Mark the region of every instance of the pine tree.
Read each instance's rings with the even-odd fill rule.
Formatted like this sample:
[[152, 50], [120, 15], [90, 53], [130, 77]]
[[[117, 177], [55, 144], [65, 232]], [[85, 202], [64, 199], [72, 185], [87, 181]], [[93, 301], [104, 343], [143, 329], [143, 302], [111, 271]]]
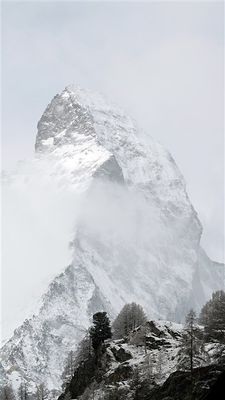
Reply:
[[211, 312], [212, 312], [212, 300], [210, 299], [202, 308], [199, 317], [199, 322], [201, 325], [206, 326], [208, 324]]
[[44, 400], [48, 399], [48, 391], [44, 384], [45, 383], [41, 383], [41, 384], [37, 386], [37, 390], [36, 395], [37, 400]]
[[90, 336], [92, 341], [92, 345], [94, 350], [97, 351], [103, 342], [107, 339], [111, 338], [112, 336], [109, 318], [108, 317], [106, 312], [99, 312], [93, 315], [93, 325], [90, 329]]
[[76, 367], [82, 362], [88, 359], [92, 353], [93, 349], [92, 347], [92, 343], [90, 335], [90, 332], [87, 332], [87, 334], [85, 336], [78, 345], [77, 352], [76, 350], [75, 357], [75, 367]]
[[21, 382], [20, 386], [19, 387], [18, 396], [20, 400], [27, 400], [29, 399], [29, 395], [26, 382]]
[[5, 400], [15, 400], [15, 398], [13, 390], [11, 386], [7, 385], [8, 386], [4, 386], [0, 391], [0, 399]]
[[68, 355], [65, 362], [64, 369], [61, 376], [63, 382], [62, 387], [63, 391], [64, 390], [66, 386], [71, 380], [74, 374], [75, 368], [75, 352], [71, 350]]
[[216, 339], [224, 343], [225, 343], [225, 291], [217, 291], [212, 294], [212, 299], [209, 300], [203, 307], [200, 314], [199, 321], [204, 325], [205, 335], [206, 333], [206, 338], [211, 339]]
[[197, 321], [196, 314], [192, 309], [186, 316], [186, 321], [182, 337], [180, 350], [178, 354], [178, 367], [184, 370], [190, 371], [192, 377], [194, 367], [199, 366], [203, 361], [203, 342], [201, 338], [201, 332], [197, 325]]
[[64, 399], [65, 400], [71, 400], [72, 397], [71, 396], [70, 392], [68, 391], [65, 396]]
[[130, 332], [139, 326], [144, 324], [147, 320], [143, 308], [139, 305], [135, 303], [130, 303], [132, 304], [126, 304], [122, 309], [116, 318], [113, 323], [113, 336], [118, 339], [121, 338], [127, 337]]

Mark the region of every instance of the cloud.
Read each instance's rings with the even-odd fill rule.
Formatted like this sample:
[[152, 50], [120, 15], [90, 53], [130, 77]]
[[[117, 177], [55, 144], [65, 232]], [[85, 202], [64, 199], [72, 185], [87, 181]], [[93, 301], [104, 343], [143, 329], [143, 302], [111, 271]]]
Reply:
[[[75, 82], [84, 87], [103, 92], [106, 96], [119, 104], [138, 120], [139, 125], [150, 135], [169, 149], [185, 177], [189, 194], [203, 224], [203, 245], [212, 258], [222, 262], [224, 247], [224, 204], [223, 101], [223, 3], [192, 3], [130, 3], [48, 2], [3, 2], [3, 51], [2, 56], [3, 88], [3, 132], [2, 136], [3, 152], [3, 167], [10, 168], [15, 165], [18, 159], [29, 158], [33, 152], [37, 122], [52, 97], [69, 83]], [[53, 236], [60, 224], [60, 198], [51, 211], [51, 205], [56, 196], [46, 200], [38, 184], [36, 189], [33, 184], [34, 198], [33, 209], [29, 210], [30, 219], [25, 225], [28, 240], [24, 242], [23, 257], [32, 257], [33, 246], [44, 245], [41, 259], [32, 258], [35, 271], [42, 262], [46, 267], [46, 237], [35, 232], [30, 236], [30, 223], [38, 224], [43, 223], [39, 228], [52, 238], [52, 245], [57, 249], [58, 239]], [[20, 236], [16, 228], [24, 216], [23, 211], [27, 206], [29, 193], [21, 193], [20, 203], [21, 211], [13, 206], [5, 235]], [[62, 230], [62, 254], [56, 253], [56, 263], [65, 264], [68, 254], [66, 246], [69, 222], [66, 218], [65, 226]], [[32, 215], [37, 207], [49, 209], [49, 220], [54, 228], [48, 233], [48, 225]], [[10, 250], [7, 262], [9, 272], [14, 273]], [[14, 270], [15, 278], [18, 282], [19, 271]]]
[[15, 328], [21, 324], [25, 318], [38, 309], [41, 297], [46, 291], [51, 280], [71, 262], [72, 254], [69, 245], [74, 236], [77, 215], [79, 214], [80, 196], [70, 187], [61, 185], [52, 175], [52, 165], [47, 161], [38, 163], [34, 161], [23, 163], [17, 166], [17, 172], [5, 180], [2, 186], [2, 302], [2, 338], [9, 337]]

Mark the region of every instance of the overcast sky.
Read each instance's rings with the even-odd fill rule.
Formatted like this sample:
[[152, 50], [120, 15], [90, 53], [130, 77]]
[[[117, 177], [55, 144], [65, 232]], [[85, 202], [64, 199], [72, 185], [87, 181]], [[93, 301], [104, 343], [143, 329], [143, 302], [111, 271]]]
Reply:
[[223, 164], [224, 159], [223, 138], [223, 4], [218, 2], [165, 2], [125, 3], [64, 2], [7, 2], [3, 3], [2, 71], [3, 101], [2, 107], [3, 125], [2, 137], [3, 159], [3, 168], [8, 169], [14, 167], [17, 160], [32, 157], [36, 131], [36, 125], [44, 109], [53, 96], [67, 85], [73, 82], [84, 87], [102, 92], [106, 97], [119, 104], [138, 121], [139, 126], [145, 129], [148, 134], [162, 143], [173, 155], [185, 178], [189, 195], [198, 213], [204, 229], [202, 242], [209, 255], [218, 262], [223, 260], [224, 229], [223, 210], [224, 197]]

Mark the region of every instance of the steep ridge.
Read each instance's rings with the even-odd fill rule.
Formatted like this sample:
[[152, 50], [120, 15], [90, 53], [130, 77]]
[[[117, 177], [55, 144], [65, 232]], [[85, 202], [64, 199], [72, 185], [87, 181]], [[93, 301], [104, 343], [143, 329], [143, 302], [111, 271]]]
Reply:
[[2, 366], [8, 378], [16, 387], [24, 377], [32, 388], [38, 382], [45, 382], [50, 390], [60, 390], [63, 363], [69, 351], [75, 347], [89, 325], [92, 313], [105, 308], [112, 318], [126, 302], [135, 301], [141, 304], [151, 318], [160, 318], [181, 321], [187, 309], [193, 306], [197, 310], [209, 297], [214, 290], [224, 288], [223, 266], [214, 264], [200, 247], [201, 225], [187, 195], [183, 178], [170, 154], [157, 143], [152, 140], [146, 144], [135, 123], [120, 110], [113, 106], [107, 104], [101, 96], [70, 86], [54, 98], [48, 106], [38, 124], [38, 131], [35, 147], [37, 164], [49, 159], [53, 169], [51, 179], [59, 181], [61, 185], [70, 185], [76, 191], [85, 193], [82, 208], [73, 243], [74, 256], [70, 266], [52, 282], [47, 293], [43, 298], [42, 305], [39, 312], [15, 331], [13, 336], [3, 347], [1, 353]]

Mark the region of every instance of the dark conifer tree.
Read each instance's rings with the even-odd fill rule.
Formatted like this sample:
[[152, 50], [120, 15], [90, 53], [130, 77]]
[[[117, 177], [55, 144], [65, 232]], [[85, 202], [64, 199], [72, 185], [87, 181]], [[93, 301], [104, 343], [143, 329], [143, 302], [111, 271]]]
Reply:
[[27, 400], [29, 399], [29, 395], [26, 382], [22, 382], [20, 385], [18, 393], [18, 396], [20, 400]]
[[133, 330], [139, 326], [144, 324], [147, 321], [146, 316], [143, 309], [140, 305], [133, 302], [133, 303], [129, 304], [125, 304], [125, 305], [120, 312], [113, 323], [113, 334], [115, 338], [121, 338], [125, 337]]
[[204, 351], [203, 347], [202, 334], [197, 324], [197, 320], [196, 313], [192, 310], [186, 315], [186, 320], [181, 342], [181, 346], [180, 350], [178, 354], [178, 367], [184, 370], [189, 370], [192, 377], [194, 367], [200, 366], [204, 359]]
[[6, 386], [1, 389], [0, 390], [0, 399], [5, 400], [15, 400], [15, 398], [13, 390], [11, 386], [8, 385]]
[[74, 374], [75, 368], [75, 352], [71, 350], [68, 355], [66, 359], [63, 371], [61, 377], [63, 382], [62, 386], [63, 390], [71, 380]]
[[211, 298], [203, 307], [200, 314], [199, 320], [204, 326], [206, 337], [210, 339], [216, 339], [224, 343], [225, 341], [225, 292], [221, 290], [213, 293]]
[[49, 393], [48, 392], [47, 388], [46, 388], [44, 383], [42, 383], [38, 385], [37, 388], [36, 396], [37, 400], [47, 400], [48, 398]]
[[102, 343], [107, 339], [112, 337], [110, 322], [106, 312], [97, 312], [97, 313], [93, 315], [93, 325], [90, 329], [90, 336], [92, 341], [92, 345], [95, 351], [98, 350]]

